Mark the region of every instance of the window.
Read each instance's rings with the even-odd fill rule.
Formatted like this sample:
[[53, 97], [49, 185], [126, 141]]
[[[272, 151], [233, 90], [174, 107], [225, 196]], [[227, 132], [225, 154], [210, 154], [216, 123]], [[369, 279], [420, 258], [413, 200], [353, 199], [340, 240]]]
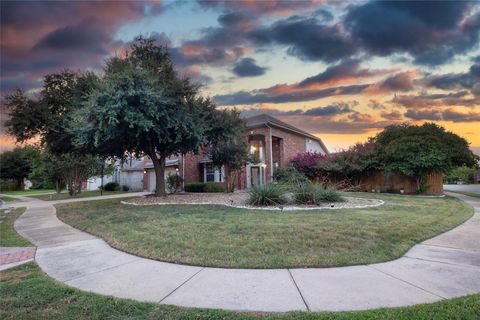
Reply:
[[213, 165], [210, 163], [206, 163], [205, 166], [205, 174], [204, 172], [205, 178], [205, 182], [215, 182], [215, 171]]
[[204, 182], [223, 182], [223, 166], [222, 168], [214, 167], [212, 163], [205, 163], [204, 166]]
[[250, 142], [250, 152], [254, 157], [256, 159], [260, 162], [263, 162], [264, 160], [263, 147], [263, 141], [259, 140], [253, 140], [251, 141]]

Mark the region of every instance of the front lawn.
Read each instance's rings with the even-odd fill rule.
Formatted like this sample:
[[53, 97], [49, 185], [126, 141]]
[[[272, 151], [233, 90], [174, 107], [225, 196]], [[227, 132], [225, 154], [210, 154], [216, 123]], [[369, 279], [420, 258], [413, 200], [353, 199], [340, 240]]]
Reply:
[[318, 313], [294, 312], [282, 314], [262, 313], [244, 313], [209, 309], [185, 308], [167, 305], [161, 305], [114, 298], [85, 292], [65, 286], [47, 277], [35, 263], [29, 263], [0, 273], [0, 296], [1, 314], [0, 318], [5, 319], [103, 319], [150, 319], [189, 320], [241, 320], [347, 320], [410, 320], [423, 319], [448, 320], [453, 319], [472, 320], [480, 318], [480, 293], [464, 297], [427, 304], [407, 307], [356, 312], [326, 312]]
[[10, 211], [6, 209], [0, 210], [0, 247], [13, 247], [32, 246], [32, 244], [17, 234], [14, 228], [14, 221], [25, 212], [26, 208], [17, 208]]
[[[96, 196], [100, 196], [100, 190], [93, 190], [91, 191], [82, 191], [79, 195], [78, 193], [75, 197], [71, 197], [68, 193], [56, 193], [50, 194], [34, 195], [28, 197], [30, 197], [38, 199], [47, 201], [54, 200], [60, 200], [76, 198], [92, 197]], [[120, 194], [127, 193], [127, 191], [105, 191], [104, 190], [103, 195], [107, 195]]]
[[137, 255], [164, 261], [195, 265], [238, 268], [329, 267], [373, 263], [391, 260], [401, 256], [416, 243], [448, 230], [464, 221], [472, 215], [473, 207], [455, 198], [425, 198], [395, 195], [374, 195], [364, 193], [353, 196], [370, 197], [385, 200], [385, 205], [379, 207], [360, 209], [293, 211], [284, 212], [240, 209], [218, 205], [169, 205], [133, 206], [120, 204], [120, 199], [73, 203], [57, 205], [57, 215], [67, 223], [103, 238], [112, 246]]

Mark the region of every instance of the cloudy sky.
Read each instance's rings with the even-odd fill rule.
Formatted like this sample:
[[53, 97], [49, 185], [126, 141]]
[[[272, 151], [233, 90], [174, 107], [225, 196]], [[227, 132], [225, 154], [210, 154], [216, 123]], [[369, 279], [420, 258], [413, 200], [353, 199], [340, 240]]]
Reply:
[[[27, 1], [1, 1], [1, 93], [5, 94], [17, 87], [34, 93], [41, 85], [42, 76], [65, 68], [101, 71], [102, 64], [109, 55], [120, 54], [137, 35], [151, 37], [168, 46], [180, 73], [203, 85], [203, 93], [212, 97], [220, 107], [242, 109], [246, 115], [268, 113], [321, 137], [330, 150], [336, 150], [366, 139], [387, 125], [404, 122], [419, 123], [433, 121], [466, 138], [476, 152], [480, 152], [480, 2], [426, 2], [320, 1], [191, 1], [140, 2], [114, 1], [95, 2], [83, 1]], [[11, 144], [2, 127], [2, 146]]]

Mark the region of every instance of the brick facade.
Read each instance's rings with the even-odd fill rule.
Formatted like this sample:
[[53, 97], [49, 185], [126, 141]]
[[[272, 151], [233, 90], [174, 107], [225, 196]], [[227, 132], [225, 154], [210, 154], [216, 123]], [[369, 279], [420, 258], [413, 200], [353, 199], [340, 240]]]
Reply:
[[[270, 183], [272, 179], [273, 166], [287, 167], [293, 157], [299, 153], [303, 153], [307, 151], [307, 142], [313, 139], [321, 143], [320, 140], [307, 133], [305, 133], [290, 126], [285, 128], [286, 123], [281, 123], [277, 125], [267, 122], [247, 127], [245, 138], [247, 141], [254, 140], [261, 140], [263, 143], [263, 160], [260, 165], [265, 172], [265, 182]], [[202, 182], [204, 178], [203, 175], [203, 163], [209, 160], [206, 151], [202, 151], [198, 154], [188, 154], [183, 157], [182, 156], [169, 158], [168, 160], [178, 160], [178, 174], [183, 177], [186, 183], [193, 182]], [[238, 173], [236, 185], [237, 189], [243, 189], [249, 186], [247, 179], [249, 175], [247, 171], [249, 167], [245, 167]], [[149, 180], [148, 175], [145, 175], [144, 181], [146, 190], [148, 190]], [[151, 163], [150, 159], [146, 157], [145, 163]], [[228, 168], [224, 168], [224, 173], [228, 175]], [[328, 152], [323, 146], [322, 152]], [[269, 119], [277, 120], [270, 117]]]

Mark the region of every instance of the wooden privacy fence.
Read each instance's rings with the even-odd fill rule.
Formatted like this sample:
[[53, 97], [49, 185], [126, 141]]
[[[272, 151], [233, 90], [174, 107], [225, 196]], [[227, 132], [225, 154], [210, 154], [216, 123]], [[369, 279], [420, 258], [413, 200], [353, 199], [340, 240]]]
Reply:
[[[376, 171], [369, 176], [362, 179], [360, 185], [362, 191], [370, 192], [374, 189], [379, 189], [383, 192], [395, 192], [399, 193], [402, 187], [406, 193], [412, 194], [417, 192], [417, 185], [415, 179], [400, 173], [386, 175], [379, 171]], [[431, 194], [443, 194], [443, 173], [432, 173], [424, 178], [426, 186], [426, 193]]]

